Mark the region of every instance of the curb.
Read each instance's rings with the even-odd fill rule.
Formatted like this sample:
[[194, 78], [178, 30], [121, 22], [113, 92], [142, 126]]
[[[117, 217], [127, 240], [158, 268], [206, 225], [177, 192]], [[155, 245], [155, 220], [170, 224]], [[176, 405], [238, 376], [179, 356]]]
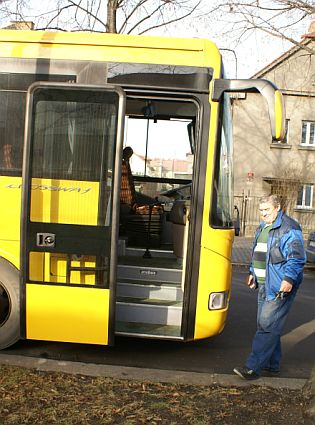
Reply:
[[0, 364], [15, 366], [26, 368], [35, 369], [39, 371], [56, 372], [98, 377], [106, 377], [116, 379], [132, 380], [178, 384], [186, 385], [207, 386], [215, 385], [245, 387], [251, 385], [280, 389], [303, 390], [308, 381], [307, 379], [262, 377], [256, 381], [244, 381], [234, 375], [179, 371], [155, 369], [132, 367], [110, 365], [88, 364], [80, 362], [62, 361], [13, 355], [0, 354]]

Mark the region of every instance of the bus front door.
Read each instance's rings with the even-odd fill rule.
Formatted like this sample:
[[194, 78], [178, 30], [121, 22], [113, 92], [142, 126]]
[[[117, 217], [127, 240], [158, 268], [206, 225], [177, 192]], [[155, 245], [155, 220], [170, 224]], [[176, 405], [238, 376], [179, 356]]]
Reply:
[[122, 89], [112, 86], [81, 86], [73, 84], [36, 83], [30, 87], [28, 94], [25, 137], [25, 151], [23, 169], [22, 221], [21, 232], [21, 336], [28, 339], [101, 344], [113, 344], [115, 310], [115, 290], [120, 176], [125, 97]]

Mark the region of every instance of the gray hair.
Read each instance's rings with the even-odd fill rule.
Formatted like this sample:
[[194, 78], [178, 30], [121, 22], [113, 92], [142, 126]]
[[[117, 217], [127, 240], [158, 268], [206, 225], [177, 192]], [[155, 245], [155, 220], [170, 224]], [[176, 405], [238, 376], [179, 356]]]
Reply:
[[280, 207], [281, 207], [282, 201], [281, 197], [278, 195], [275, 194], [272, 194], [263, 196], [259, 199], [259, 203], [271, 203], [275, 208]]

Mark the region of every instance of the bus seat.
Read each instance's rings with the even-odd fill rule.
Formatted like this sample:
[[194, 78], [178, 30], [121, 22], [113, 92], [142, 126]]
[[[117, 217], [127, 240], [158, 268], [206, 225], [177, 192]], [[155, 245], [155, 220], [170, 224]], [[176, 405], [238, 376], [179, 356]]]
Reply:
[[173, 249], [174, 253], [176, 257], [182, 259], [184, 258], [187, 234], [190, 200], [176, 200], [170, 212], [169, 218], [172, 223]]

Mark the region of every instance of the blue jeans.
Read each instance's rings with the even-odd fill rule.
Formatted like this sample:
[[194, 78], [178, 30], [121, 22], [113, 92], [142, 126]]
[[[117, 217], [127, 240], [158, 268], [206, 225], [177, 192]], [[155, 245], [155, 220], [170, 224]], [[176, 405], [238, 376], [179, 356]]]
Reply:
[[246, 362], [246, 367], [260, 374], [261, 369], [268, 367], [274, 370], [280, 370], [281, 350], [281, 344], [280, 339], [285, 323], [287, 317], [297, 291], [297, 288], [293, 288], [287, 297], [283, 299], [266, 300], [265, 291], [265, 285], [260, 285], [258, 291], [257, 327], [257, 330], [252, 343], [252, 350]]

